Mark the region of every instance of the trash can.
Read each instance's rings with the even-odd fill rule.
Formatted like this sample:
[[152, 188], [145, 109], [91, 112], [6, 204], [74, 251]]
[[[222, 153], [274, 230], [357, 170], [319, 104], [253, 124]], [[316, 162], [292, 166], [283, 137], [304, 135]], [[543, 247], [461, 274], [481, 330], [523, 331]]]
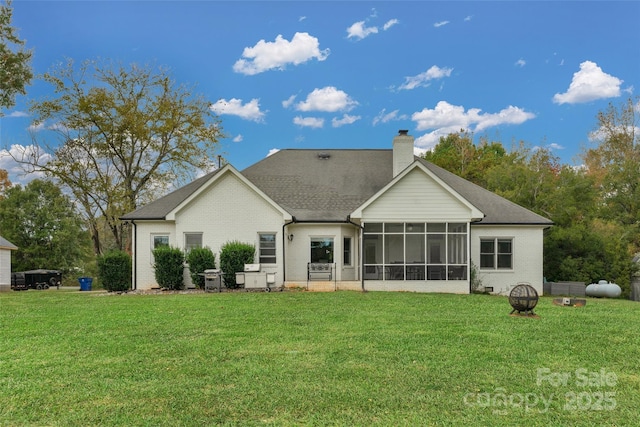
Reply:
[[92, 283], [92, 278], [88, 277], [82, 277], [78, 279], [80, 286], [80, 291], [91, 291]]

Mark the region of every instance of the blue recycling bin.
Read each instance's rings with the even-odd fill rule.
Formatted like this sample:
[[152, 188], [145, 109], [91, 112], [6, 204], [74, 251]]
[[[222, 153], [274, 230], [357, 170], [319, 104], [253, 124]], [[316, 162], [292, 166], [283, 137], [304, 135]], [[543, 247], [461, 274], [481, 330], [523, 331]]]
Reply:
[[91, 291], [92, 283], [92, 278], [88, 277], [82, 277], [78, 279], [80, 286], [80, 291]]

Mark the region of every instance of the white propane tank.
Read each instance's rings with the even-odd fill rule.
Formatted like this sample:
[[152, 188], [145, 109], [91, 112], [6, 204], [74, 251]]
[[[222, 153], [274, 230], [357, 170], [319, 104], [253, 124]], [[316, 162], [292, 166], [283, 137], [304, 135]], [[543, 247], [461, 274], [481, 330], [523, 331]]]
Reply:
[[614, 283], [607, 282], [606, 280], [601, 280], [596, 284], [591, 284], [586, 287], [585, 292], [587, 296], [598, 297], [604, 297], [615, 298], [621, 296], [621, 290], [620, 286]]

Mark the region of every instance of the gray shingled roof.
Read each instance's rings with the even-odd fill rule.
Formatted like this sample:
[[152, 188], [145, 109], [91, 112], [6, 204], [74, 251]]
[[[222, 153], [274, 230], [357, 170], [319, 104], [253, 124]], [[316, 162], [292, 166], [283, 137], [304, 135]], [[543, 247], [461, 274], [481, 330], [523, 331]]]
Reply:
[[[392, 150], [330, 149], [325, 150], [311, 149], [287, 149], [277, 152], [240, 172], [249, 180], [299, 221], [346, 221], [348, 215], [393, 179]], [[551, 221], [530, 211], [426, 161], [416, 157], [428, 169], [486, 215], [480, 224], [531, 224], [552, 225]], [[197, 180], [150, 204], [124, 216], [125, 220], [148, 219], [162, 219], [210, 178], [215, 172]]]
[[15, 250], [19, 248], [1, 236], [0, 237], [0, 248]]

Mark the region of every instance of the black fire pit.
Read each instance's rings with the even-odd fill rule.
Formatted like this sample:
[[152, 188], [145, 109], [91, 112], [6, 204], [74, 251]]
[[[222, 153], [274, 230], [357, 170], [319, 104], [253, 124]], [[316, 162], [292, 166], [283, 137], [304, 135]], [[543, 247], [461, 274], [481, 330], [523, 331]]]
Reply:
[[512, 314], [517, 311], [520, 314], [524, 313], [525, 315], [534, 314], [533, 310], [537, 304], [539, 297], [537, 291], [530, 284], [519, 284], [513, 288], [509, 296], [509, 302], [513, 309], [510, 314]]

